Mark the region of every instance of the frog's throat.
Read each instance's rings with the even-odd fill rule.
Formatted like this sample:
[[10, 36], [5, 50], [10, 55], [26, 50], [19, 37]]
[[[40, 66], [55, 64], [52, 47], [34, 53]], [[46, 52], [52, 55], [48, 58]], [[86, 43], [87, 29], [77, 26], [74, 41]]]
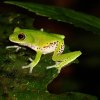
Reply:
[[[26, 46], [34, 50], [37, 50], [37, 46], [34, 46], [30, 44], [24, 44], [24, 46]], [[23, 45], [23, 44], [22, 43], [22, 45]]]

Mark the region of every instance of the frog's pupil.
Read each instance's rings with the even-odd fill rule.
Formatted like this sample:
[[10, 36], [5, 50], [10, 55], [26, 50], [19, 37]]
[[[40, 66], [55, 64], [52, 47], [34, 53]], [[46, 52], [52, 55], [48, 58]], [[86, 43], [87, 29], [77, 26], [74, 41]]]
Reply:
[[25, 35], [22, 33], [21, 32], [18, 36], [19, 41], [20, 40], [24, 40], [25, 39]]

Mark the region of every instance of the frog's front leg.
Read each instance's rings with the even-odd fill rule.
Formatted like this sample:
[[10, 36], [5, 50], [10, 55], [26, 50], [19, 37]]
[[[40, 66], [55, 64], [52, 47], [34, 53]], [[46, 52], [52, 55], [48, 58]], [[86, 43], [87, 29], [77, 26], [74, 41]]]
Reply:
[[67, 65], [73, 61], [78, 57], [81, 55], [81, 51], [77, 51], [71, 52], [65, 54], [61, 54], [60, 51], [61, 51], [62, 43], [58, 43], [57, 47], [53, 55], [52, 60], [56, 62], [60, 62], [58, 63], [56, 63], [56, 64], [52, 66], [48, 66], [47, 69], [52, 68], [54, 67], [58, 69], [58, 74], [60, 72], [61, 68], [65, 66], [66, 65]]
[[32, 73], [33, 68], [37, 65], [40, 60], [42, 53], [38, 51], [35, 58], [30, 64], [26, 66], [22, 66], [23, 70], [25, 68], [30, 68], [29, 73]]

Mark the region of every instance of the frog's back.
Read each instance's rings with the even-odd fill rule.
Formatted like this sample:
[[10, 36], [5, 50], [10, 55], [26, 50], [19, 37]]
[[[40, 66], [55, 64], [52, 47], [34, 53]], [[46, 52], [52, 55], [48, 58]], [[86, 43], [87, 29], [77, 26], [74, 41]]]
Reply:
[[33, 39], [31, 40], [33, 44], [33, 42], [37, 45], [46, 45], [44, 44], [54, 42], [58, 41], [62, 41], [63, 43], [65, 36], [63, 35], [51, 33], [48, 33], [44, 31], [36, 30], [23, 29], [21, 30], [23, 34], [24, 33], [25, 33], [29, 39]]
[[[34, 33], [33, 33], [36, 36], [40, 37], [41, 36], [42, 39], [44, 36], [45, 38], [60, 39], [63, 40], [65, 37], [64, 35], [61, 35], [61, 34], [48, 33], [44, 31], [38, 31], [38, 30], [34, 30]], [[34, 33], [35, 33], [35, 34]]]
[[64, 35], [58, 34], [53, 34], [53, 35], [62, 39], [66, 38], [65, 37]]
[[33, 36], [39, 36], [52, 37], [62, 39], [66, 38], [65, 37], [65, 36], [60, 34], [48, 33], [44, 31], [34, 30], [24, 29], [22, 30], [29, 33], [27, 34], [31, 34]]

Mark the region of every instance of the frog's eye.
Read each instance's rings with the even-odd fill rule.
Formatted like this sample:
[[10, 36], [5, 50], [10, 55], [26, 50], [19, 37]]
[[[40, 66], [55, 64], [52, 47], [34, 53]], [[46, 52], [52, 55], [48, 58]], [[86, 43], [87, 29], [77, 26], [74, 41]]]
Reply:
[[20, 40], [24, 40], [25, 39], [25, 35], [22, 33], [21, 32], [18, 36], [19, 41]]

